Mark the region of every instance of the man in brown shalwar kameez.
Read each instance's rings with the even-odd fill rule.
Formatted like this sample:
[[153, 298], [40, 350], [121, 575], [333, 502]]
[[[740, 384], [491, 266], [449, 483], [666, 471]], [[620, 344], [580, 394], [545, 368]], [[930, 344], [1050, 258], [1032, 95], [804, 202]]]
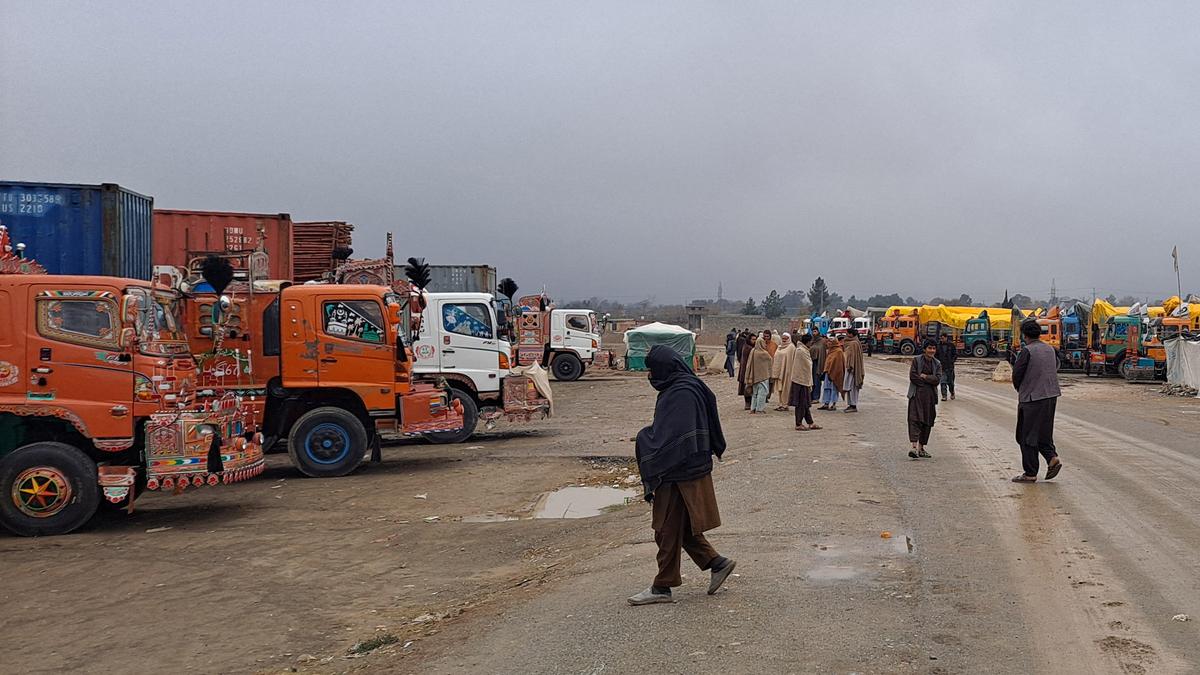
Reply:
[[658, 549], [658, 572], [651, 586], [627, 599], [631, 606], [674, 602], [671, 589], [682, 584], [680, 573], [681, 552], [685, 550], [700, 569], [712, 572], [707, 594], [714, 595], [733, 570], [737, 562], [719, 555], [702, 533], [720, 526], [720, 517], [711, 475], [713, 454], [720, 458], [726, 447], [717, 411], [716, 398], [672, 349], [656, 344], [646, 357], [651, 385], [659, 391], [652, 424], [637, 435], [636, 455], [646, 499], [652, 503], [652, 524]]
[[942, 373], [941, 363], [935, 358], [937, 344], [928, 339], [924, 344], [923, 354], [917, 356], [913, 359], [909, 374], [910, 382], [908, 392], [908, 433], [912, 448], [907, 455], [914, 459], [931, 457], [926, 448], [936, 418], [937, 392]]

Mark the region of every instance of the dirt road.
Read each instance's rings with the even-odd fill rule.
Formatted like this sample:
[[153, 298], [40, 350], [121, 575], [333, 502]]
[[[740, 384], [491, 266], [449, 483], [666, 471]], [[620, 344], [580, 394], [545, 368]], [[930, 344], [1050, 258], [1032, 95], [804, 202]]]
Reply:
[[385, 463], [335, 481], [302, 480], [277, 456], [263, 480], [179, 497], [150, 496], [133, 516], [109, 516], [79, 535], [37, 541], [0, 536], [0, 592], [5, 665], [23, 673], [77, 669], [131, 672], [458, 672], [587, 673], [662, 670], [676, 672], [1187, 672], [1200, 662], [1200, 561], [1200, 401], [1160, 397], [1149, 388], [1069, 376], [1058, 418], [1058, 442], [1066, 467], [1059, 480], [1025, 487], [1007, 482], [1020, 468], [1012, 434], [1015, 412], [1011, 385], [984, 381], [989, 369], [960, 362], [959, 400], [941, 405], [928, 461], [909, 461], [904, 440], [904, 364], [874, 358], [860, 414], [822, 413], [823, 431], [795, 433], [790, 415], [745, 416], [730, 379], [705, 378], [719, 396], [731, 450], [715, 472], [724, 525], [711, 536], [719, 550], [739, 560], [738, 574], [716, 597], [704, 595], [704, 575], [690, 568], [675, 605], [631, 608], [623, 601], [653, 576], [653, 547], [646, 504], [638, 503], [586, 520], [526, 520], [539, 494], [567, 484], [623, 484], [634, 433], [649, 419], [654, 394], [641, 377], [607, 376], [556, 387], [556, 419], [528, 430], [485, 434], [462, 446], [405, 445], [387, 450]]

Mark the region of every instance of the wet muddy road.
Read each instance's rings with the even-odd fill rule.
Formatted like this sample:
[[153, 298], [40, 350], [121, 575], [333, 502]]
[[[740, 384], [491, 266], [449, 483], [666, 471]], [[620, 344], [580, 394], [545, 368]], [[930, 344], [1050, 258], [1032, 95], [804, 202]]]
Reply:
[[[266, 477], [226, 489], [148, 498], [133, 516], [107, 517], [75, 536], [37, 540], [0, 537], [3, 662], [21, 672], [77, 670], [233, 672], [609, 673], [628, 672], [970, 672], [1189, 672], [1200, 662], [1200, 401], [1159, 397], [1154, 388], [1068, 376], [1056, 428], [1065, 471], [1053, 482], [1016, 486], [1007, 480], [1019, 470], [1012, 385], [985, 381], [990, 367], [959, 362], [959, 400], [941, 405], [931, 444], [932, 460], [908, 460], [905, 433], [905, 364], [874, 358], [859, 414], [818, 413], [822, 431], [795, 432], [790, 414], [745, 415], [733, 382], [721, 376], [704, 379], [718, 394], [730, 449], [714, 474], [724, 524], [709, 537], [721, 552], [739, 560], [737, 573], [715, 597], [704, 595], [707, 578], [686, 560], [677, 604], [632, 608], [623, 599], [647, 585], [655, 570], [648, 506], [636, 499], [626, 505], [630, 437], [650, 418], [655, 395], [643, 378], [613, 375], [556, 386], [557, 416], [535, 428], [486, 433], [461, 446], [402, 445], [387, 450], [385, 463], [335, 481], [300, 480], [278, 455]], [[579, 485], [608, 486], [604, 492], [548, 491]], [[598, 516], [570, 520], [536, 517], [557, 514]]]

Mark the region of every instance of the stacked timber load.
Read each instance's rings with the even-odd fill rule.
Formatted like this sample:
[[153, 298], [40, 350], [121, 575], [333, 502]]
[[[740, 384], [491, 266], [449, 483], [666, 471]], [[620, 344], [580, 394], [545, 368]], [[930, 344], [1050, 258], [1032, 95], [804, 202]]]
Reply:
[[338, 262], [333, 255], [339, 249], [351, 249], [353, 225], [345, 222], [335, 221], [325, 222], [298, 222], [293, 224], [293, 279], [299, 283], [322, 279], [334, 270]]

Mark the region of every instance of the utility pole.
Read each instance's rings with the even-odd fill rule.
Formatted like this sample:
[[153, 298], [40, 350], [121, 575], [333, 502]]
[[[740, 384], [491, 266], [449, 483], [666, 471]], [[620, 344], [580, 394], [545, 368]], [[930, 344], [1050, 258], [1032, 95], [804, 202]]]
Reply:
[[719, 281], [718, 286], [718, 295], [717, 293], [718, 304], [724, 301], [723, 292], [723, 283]]
[[1185, 300], [1182, 294], [1178, 249], [1176, 245], [1173, 248], [1172, 255], [1174, 264], [1174, 268], [1177, 278], [1177, 286], [1178, 296], [1181, 302]]
[[1052, 285], [1050, 291], [1050, 296], [1049, 305], [1053, 306], [1057, 305], [1058, 300], [1057, 296], [1056, 287], [1056, 280], [1052, 277]]

